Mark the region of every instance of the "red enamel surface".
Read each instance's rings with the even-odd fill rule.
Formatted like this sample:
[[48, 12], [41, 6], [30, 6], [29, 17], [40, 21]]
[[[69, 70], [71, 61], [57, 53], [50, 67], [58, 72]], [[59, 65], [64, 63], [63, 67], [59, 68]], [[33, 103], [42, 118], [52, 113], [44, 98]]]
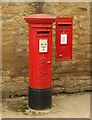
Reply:
[[[55, 20], [56, 19], [52, 17], [47, 15], [41, 14], [34, 14], [36, 15], [32, 15], [24, 18], [30, 25], [29, 26], [29, 86], [32, 88], [48, 88], [52, 86], [52, 24]], [[42, 39], [47, 39], [48, 45], [48, 52], [44, 53], [39, 53], [39, 40]], [[39, 30], [40, 32], [39, 34], [38, 35]], [[41, 33], [43, 31], [45, 32]]]
[[[56, 21], [56, 60], [71, 60], [72, 58], [72, 23], [73, 19], [71, 18], [57, 18]], [[64, 44], [60, 44], [60, 35], [64, 33], [65, 34], [67, 34], [67, 44], [62, 45]]]

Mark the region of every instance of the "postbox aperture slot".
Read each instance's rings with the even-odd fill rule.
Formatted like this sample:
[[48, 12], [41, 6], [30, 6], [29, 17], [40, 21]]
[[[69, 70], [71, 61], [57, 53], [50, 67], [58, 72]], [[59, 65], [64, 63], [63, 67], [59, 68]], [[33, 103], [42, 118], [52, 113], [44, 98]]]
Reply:
[[49, 34], [49, 31], [37, 31], [37, 34]]
[[39, 52], [42, 53], [49, 52], [47, 50], [48, 46], [48, 42], [47, 41], [49, 40], [45, 39], [39, 39]]
[[58, 26], [71, 26], [71, 24], [58, 24]]

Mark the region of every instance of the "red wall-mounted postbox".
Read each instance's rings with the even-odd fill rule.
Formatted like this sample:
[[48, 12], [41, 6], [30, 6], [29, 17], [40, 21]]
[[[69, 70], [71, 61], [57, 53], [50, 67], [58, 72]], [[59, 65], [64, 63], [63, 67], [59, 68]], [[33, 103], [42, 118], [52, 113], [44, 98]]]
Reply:
[[41, 109], [50, 108], [52, 103], [52, 94], [51, 90], [52, 84], [52, 24], [55, 20], [56, 19], [51, 16], [50, 16], [42, 14], [35, 14], [24, 18], [29, 24], [29, 107], [35, 109]]
[[56, 21], [56, 60], [71, 60], [72, 58], [72, 23], [73, 19], [71, 18], [57, 18]]

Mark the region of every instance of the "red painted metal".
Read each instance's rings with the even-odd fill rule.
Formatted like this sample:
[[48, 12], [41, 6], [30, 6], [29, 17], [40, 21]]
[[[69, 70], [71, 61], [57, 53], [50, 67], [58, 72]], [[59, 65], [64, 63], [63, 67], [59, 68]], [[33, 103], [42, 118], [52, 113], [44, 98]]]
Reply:
[[[32, 88], [50, 88], [52, 85], [52, 24], [55, 20], [56, 19], [51, 16], [46, 15], [42, 14], [34, 14], [36, 15], [32, 15], [24, 18], [29, 24], [29, 86]], [[47, 52], [39, 52], [39, 41], [41, 40], [45, 40], [43, 39], [47, 40]]]
[[[72, 25], [73, 19], [71, 18], [57, 18], [56, 21], [56, 60], [71, 60], [72, 58]], [[62, 38], [60, 37], [64, 35], [68, 37], [65, 38], [67, 39], [65, 44], [62, 44], [61, 41]]]

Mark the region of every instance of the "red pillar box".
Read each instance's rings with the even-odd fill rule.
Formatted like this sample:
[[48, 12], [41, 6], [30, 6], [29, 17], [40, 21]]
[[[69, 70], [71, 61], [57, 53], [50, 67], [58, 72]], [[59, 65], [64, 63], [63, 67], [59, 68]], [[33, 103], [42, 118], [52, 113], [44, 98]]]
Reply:
[[24, 18], [29, 25], [29, 96], [29, 107], [33, 109], [42, 109], [51, 108], [52, 100], [52, 89], [51, 91], [52, 85], [52, 24], [55, 20], [56, 19], [51, 16], [50, 16], [42, 14], [35, 14]]

